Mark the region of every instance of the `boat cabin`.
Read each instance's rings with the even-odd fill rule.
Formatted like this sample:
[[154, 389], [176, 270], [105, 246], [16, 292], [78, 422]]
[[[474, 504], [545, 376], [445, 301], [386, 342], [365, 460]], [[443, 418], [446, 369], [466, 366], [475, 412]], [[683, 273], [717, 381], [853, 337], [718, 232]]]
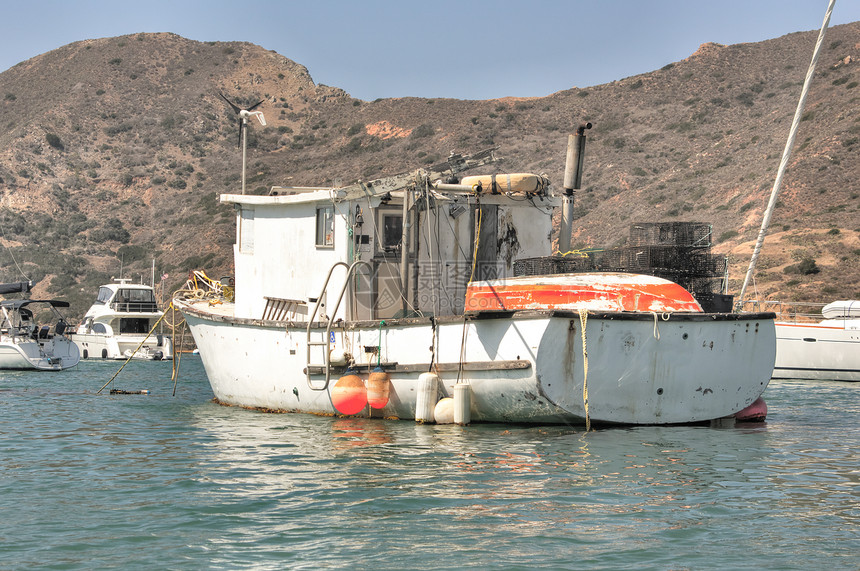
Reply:
[[[235, 313], [236, 317], [305, 321], [320, 299], [319, 313], [347, 320], [373, 320], [402, 317], [455, 315], [463, 313], [466, 287], [470, 281], [512, 277], [514, 259], [550, 255], [552, 244], [552, 213], [560, 201], [549, 193], [547, 179], [536, 175], [501, 175], [465, 178], [444, 184], [422, 172], [344, 187], [273, 187], [268, 195], [221, 195], [221, 202], [235, 205], [237, 213], [237, 239], [234, 248], [235, 272]], [[354, 267], [355, 279], [346, 279], [349, 267]], [[329, 270], [332, 278], [324, 289]]]
[[118, 286], [100, 286], [95, 304], [106, 305], [117, 312], [153, 312], [157, 311], [157, 305], [152, 288], [146, 286], [142, 287], [127, 286], [123, 284]]
[[125, 334], [147, 334], [161, 314], [158, 309], [153, 290], [150, 286], [129, 283], [127, 279], [118, 279], [115, 283], [101, 286], [93, 304], [87, 312], [81, 325], [78, 329], [78, 333], [85, 334], [93, 333], [106, 335]]

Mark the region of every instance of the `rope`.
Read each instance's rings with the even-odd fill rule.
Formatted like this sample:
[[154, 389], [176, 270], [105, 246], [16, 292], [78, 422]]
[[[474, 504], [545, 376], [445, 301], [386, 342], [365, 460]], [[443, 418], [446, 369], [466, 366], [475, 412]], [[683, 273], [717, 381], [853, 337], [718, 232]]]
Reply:
[[464, 311], [463, 320], [463, 326], [461, 338], [461, 344], [457, 377], [457, 383], [460, 383], [465, 357], [466, 338], [467, 320], [466, 316]]
[[430, 317], [432, 329], [431, 354], [431, 360], [430, 365], [428, 368], [428, 372], [432, 372], [435, 370], [438, 376], [438, 368], [436, 367], [437, 347], [436, 341], [437, 333], [437, 324], [435, 315]]
[[[221, 298], [233, 302], [234, 292], [233, 287], [225, 285], [220, 281], [209, 278], [202, 270], [194, 270], [184, 286], [173, 293], [173, 299], [180, 297], [187, 299], [200, 300], [204, 298], [208, 299], [210, 306], [222, 302]], [[187, 322], [171, 301], [168, 308], [172, 314], [168, 321], [168, 310], [164, 311], [159, 321], [165, 320], [172, 332], [173, 350], [172, 376], [173, 386], [173, 396], [175, 396], [181, 362], [181, 348], [184, 344], [184, 338], [188, 329]], [[104, 385], [106, 386], [111, 382], [113, 378]], [[179, 338], [177, 344], [177, 329]], [[114, 378], [118, 375], [118, 371]]]
[[482, 221], [482, 211], [480, 207], [480, 203], [477, 201], [478, 217], [475, 238], [475, 245], [474, 250], [470, 277], [468, 283], [471, 283], [473, 281], [475, 269], [477, 261], [478, 250], [479, 246], [480, 236]]
[[581, 325], [581, 330], [583, 357], [583, 368], [584, 372], [583, 383], [583, 404], [585, 413], [586, 427], [586, 432], [590, 431], [590, 416], [588, 402], [588, 389], [587, 385], [588, 363], [587, 348], [586, 329], [587, 317], [588, 313], [586, 308], [580, 308], [578, 309]]
[[[428, 247], [429, 267], [431, 272], [435, 275], [435, 268], [432, 235], [430, 224], [430, 213], [431, 215], [429, 180], [425, 179], [424, 197], [426, 210], [426, 223], [424, 226]], [[433, 280], [433, 288], [431, 294], [433, 298], [433, 316], [439, 315], [441, 300], [441, 285], [444, 289], [440, 275], [438, 280]], [[438, 224], [438, 209], [435, 222]], [[441, 266], [439, 266], [440, 273], [441, 275]]]
[[[585, 250], [581, 249], [573, 249], [563, 253], [559, 251], [556, 253], [564, 257], [570, 256], [578, 258], [588, 258], [588, 254]], [[588, 250], [591, 251], [597, 251], [595, 250]]]
[[234, 291], [232, 287], [224, 284], [221, 281], [210, 278], [201, 270], [194, 270], [189, 277], [183, 288], [178, 290], [174, 293], [174, 297], [179, 296], [198, 299], [216, 297], [222, 297], [228, 301], [233, 301]]
[[649, 312], [651, 313], [654, 319], [653, 334], [654, 338], [658, 340], [660, 339], [660, 334], [658, 328], [658, 316], [656, 312], [654, 311]]
[[[657, 326], [658, 320], [658, 315], [656, 311], [651, 311], [651, 313], [654, 318], [654, 322], [653, 335], [655, 339], [660, 340], [660, 333]], [[671, 317], [671, 313], [667, 312], [660, 313], [660, 318], [664, 321], [668, 321]]]
[[2, 224], [0, 224], [0, 235], [4, 240], [1, 242], [6, 250], [9, 254], [12, 260], [22, 277], [23, 277], [28, 281], [32, 281], [24, 272], [17, 261], [11, 249], [5, 243], [6, 238], [4, 229]]
[[98, 390], [96, 394], [98, 394], [117, 377], [124, 367], [133, 359], [134, 355], [146, 341], [154, 331], [155, 329], [162, 320], [167, 312], [164, 312], [155, 323], [149, 332], [146, 336], [140, 343], [137, 347], [130, 355], [117, 372]]
[[[173, 396], [175, 396], [179, 375], [181, 356], [181, 351], [176, 348], [184, 346], [184, 338], [187, 327], [187, 322], [183, 319], [180, 333], [179, 346], [176, 342], [176, 328], [172, 327], [173, 337], [173, 362], [172, 379], [174, 383], [173, 388]], [[178, 312], [171, 301], [170, 307], [174, 314]], [[176, 322], [175, 315], [174, 316], [174, 323]]]
[[385, 321], [381, 320], [379, 324], [377, 359], [377, 367], [381, 367], [381, 350], [382, 332], [382, 326], [385, 325]]

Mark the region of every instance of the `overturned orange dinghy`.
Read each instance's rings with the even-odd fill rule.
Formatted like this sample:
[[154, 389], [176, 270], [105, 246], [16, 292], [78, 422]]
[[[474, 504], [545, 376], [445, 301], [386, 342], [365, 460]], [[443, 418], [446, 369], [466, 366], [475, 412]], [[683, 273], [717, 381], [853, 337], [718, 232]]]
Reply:
[[544, 276], [529, 276], [473, 282], [468, 285], [466, 297], [466, 311], [566, 309], [572, 310], [648, 312], [703, 312], [702, 308], [689, 291], [674, 282], [652, 276], [636, 274], [603, 272], [599, 273], [564, 274]]

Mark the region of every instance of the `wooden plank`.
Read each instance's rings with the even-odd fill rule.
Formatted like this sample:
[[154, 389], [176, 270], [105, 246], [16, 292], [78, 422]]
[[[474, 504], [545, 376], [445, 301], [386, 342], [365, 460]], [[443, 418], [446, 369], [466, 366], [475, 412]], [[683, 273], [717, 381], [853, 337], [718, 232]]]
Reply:
[[286, 299], [264, 296], [266, 303], [263, 314], [262, 320], [267, 320], [280, 321], [285, 319], [289, 313], [295, 311], [299, 305], [306, 305], [306, 302], [300, 300]]
[[[463, 371], [520, 370], [531, 368], [531, 362], [527, 360], [506, 360], [498, 361], [467, 362], [462, 365]], [[385, 371], [399, 373], [417, 373], [431, 371], [431, 363], [402, 364], [398, 363], [380, 363], [381, 368]], [[441, 372], [456, 372], [461, 370], [460, 363], [437, 363], [433, 370]], [[325, 367], [313, 365], [309, 367], [311, 375], [321, 375], [325, 373]], [[347, 367], [332, 367], [332, 371], [344, 371]], [[362, 372], [368, 367], [359, 365], [358, 372]], [[307, 369], [303, 372], [307, 374]]]

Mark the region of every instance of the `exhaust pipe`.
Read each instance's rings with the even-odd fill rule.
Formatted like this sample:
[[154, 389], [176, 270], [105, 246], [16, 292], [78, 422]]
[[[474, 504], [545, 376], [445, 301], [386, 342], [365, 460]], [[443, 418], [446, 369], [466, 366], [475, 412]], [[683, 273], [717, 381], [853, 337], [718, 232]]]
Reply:
[[558, 244], [558, 251], [563, 254], [569, 251], [572, 230], [574, 202], [574, 191], [580, 189], [581, 183], [586, 139], [585, 130], [592, 128], [592, 123], [586, 122], [578, 127], [575, 135], [569, 135], [564, 180], [564, 194], [562, 200], [562, 216]]

